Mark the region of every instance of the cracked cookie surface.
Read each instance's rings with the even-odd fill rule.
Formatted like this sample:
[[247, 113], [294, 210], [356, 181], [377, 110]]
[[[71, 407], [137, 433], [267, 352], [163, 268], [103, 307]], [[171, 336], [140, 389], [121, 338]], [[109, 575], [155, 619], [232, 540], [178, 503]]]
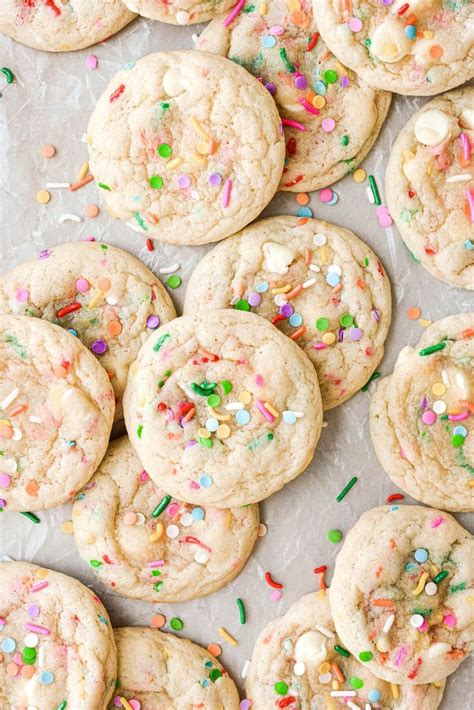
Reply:
[[177, 25], [184, 25], [193, 24], [210, 20], [221, 12], [229, 11], [235, 4], [234, 0], [174, 0], [163, 2], [156, 2], [156, 0], [123, 0], [130, 11], [151, 19]]

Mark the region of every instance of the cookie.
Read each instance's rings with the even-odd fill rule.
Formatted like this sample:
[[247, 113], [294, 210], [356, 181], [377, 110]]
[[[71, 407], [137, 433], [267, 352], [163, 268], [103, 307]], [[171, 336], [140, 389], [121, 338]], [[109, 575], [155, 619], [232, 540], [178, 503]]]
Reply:
[[474, 511], [474, 434], [472, 422], [474, 383], [474, 312], [446, 317], [431, 325], [425, 332], [416, 348], [406, 347], [400, 352], [393, 374], [380, 380], [371, 401], [370, 414], [370, 431], [375, 450], [381, 465], [396, 485], [413, 497], [428, 505], [452, 511]]
[[120, 0], [48, 0], [44, 2], [37, 0], [3, 0], [0, 24], [0, 32], [23, 44], [36, 49], [54, 52], [61, 52], [78, 50], [103, 41], [120, 30], [135, 18], [135, 14], [129, 11]]
[[239, 573], [250, 555], [258, 534], [259, 514], [257, 505], [233, 509], [197, 507], [175, 500], [157, 488], [141, 465], [127, 437], [125, 437], [112, 443], [95, 476], [77, 496], [73, 509], [74, 533], [79, 552], [84, 560], [92, 567], [102, 582], [123, 595], [156, 603], [179, 602], [206, 595], [223, 587]]
[[316, 367], [321, 391], [324, 409], [330, 409], [347, 400], [367, 382], [383, 355], [384, 344], [391, 318], [391, 301], [390, 284], [379, 259], [366, 244], [349, 231], [326, 222], [311, 219], [303, 220], [290, 216], [278, 216], [256, 222], [208, 252], [191, 275], [186, 292], [185, 313], [229, 307], [253, 311], [269, 320], [299, 345]]
[[301, 0], [290, 12], [286, 0], [270, 0], [262, 5], [252, 6], [251, 10], [239, 14], [232, 23], [226, 24], [225, 15], [214, 19], [197, 40], [196, 49], [210, 51], [227, 57], [256, 76], [274, 97], [284, 125], [286, 148], [286, 164], [279, 186], [281, 190], [311, 191], [330, 185], [355, 169], [368, 153], [376, 139], [389, 108], [391, 95], [371, 87], [342, 65], [329, 51], [320, 36], [313, 13], [311, 0]]
[[144, 627], [126, 627], [114, 630], [118, 654], [118, 690], [109, 708], [113, 710], [117, 707], [131, 707], [143, 710], [170, 710], [170, 708], [205, 708], [205, 710], [239, 710], [239, 698], [236, 686], [220, 663], [209, 653], [189, 640], [177, 637], [172, 634]]
[[70, 709], [93, 710], [105, 710], [114, 690], [116, 674], [116, 647], [108, 615], [98, 598], [86, 587], [72, 577], [25, 562], [1, 562], [0, 568], [0, 707], [5, 708], [27, 708], [31, 710]]
[[223, 239], [252, 221], [268, 203], [277, 189], [283, 167], [285, 149], [281, 123], [273, 100], [268, 91], [242, 68], [221, 57], [203, 52], [178, 51], [151, 54], [127, 65], [117, 73], [98, 102], [89, 122], [88, 137], [91, 170], [113, 215], [125, 220], [146, 237], [177, 244], [201, 244]]
[[[444, 688], [444, 681], [438, 685], [393, 686], [373, 675], [365, 665], [352, 656], [346, 657], [335, 649], [342, 646], [335, 631], [326, 590], [304, 596], [291, 606], [285, 615], [270, 622], [256, 639], [245, 690], [253, 710], [265, 710], [276, 707], [296, 707], [300, 710], [311, 710], [315, 708], [327, 708], [333, 710], [346, 710], [349, 702], [354, 703], [348, 707], [382, 708], [386, 710], [436, 710], [441, 702]], [[279, 702], [288, 704], [278, 706]]]
[[0, 315], [0, 445], [2, 460], [0, 467], [0, 509], [15, 511], [34, 511], [62, 504], [90, 479], [106, 451], [114, 415], [114, 403], [113, 392], [105, 370], [78, 340], [57, 326], [42, 320], [19, 316]]
[[219, 13], [227, 11], [235, 5], [235, 0], [201, 0], [196, 2], [196, 0], [173, 0], [172, 2], [158, 3], [153, 0], [123, 0], [130, 11], [151, 19], [177, 25], [184, 25], [193, 24], [210, 20]]
[[124, 399], [125, 420], [129, 436], [145, 469], [158, 486], [179, 499], [193, 503], [230, 507], [256, 502], [267, 497], [301, 473], [309, 464], [319, 437], [322, 424], [321, 399], [316, 374], [310, 362], [297, 346], [264, 319], [247, 313], [223, 310], [178, 318], [161, 328], [145, 343], [130, 371]]
[[471, 606], [474, 570], [474, 539], [451, 515], [435, 509], [406, 505], [400, 506], [381, 506], [364, 513], [347, 535], [337, 559], [329, 597], [334, 623], [343, 646], [356, 657], [366, 659], [367, 667], [377, 676], [392, 683], [415, 685], [440, 680], [453, 673], [469, 653], [469, 646], [474, 639], [474, 625]]
[[426, 104], [405, 125], [392, 147], [386, 175], [386, 190], [389, 209], [403, 240], [415, 259], [434, 276], [455, 286], [474, 290], [474, 158], [471, 154], [471, 146], [474, 142], [474, 87], [466, 87], [441, 96]]
[[382, 2], [378, 0], [354, 0], [349, 4], [336, 0], [312, 0], [319, 29], [326, 44], [342, 62], [358, 73], [360, 77], [372, 86], [402, 94], [417, 95], [430, 95], [437, 94], [462, 84], [474, 75], [474, 47], [472, 39], [473, 5], [467, 0], [456, 2], [440, 0], [412, 0], [408, 4], [402, 0]]
[[0, 279], [0, 312], [34, 316], [54, 322], [80, 338], [83, 343], [98, 359], [109, 375], [116, 399], [115, 421], [123, 418], [122, 399], [129, 367], [134, 360], [141, 345], [156, 328], [177, 316], [172, 302], [158, 278], [137, 259], [123, 250], [97, 242], [75, 242], [61, 245], [41, 252], [38, 259], [21, 264], [13, 269]]

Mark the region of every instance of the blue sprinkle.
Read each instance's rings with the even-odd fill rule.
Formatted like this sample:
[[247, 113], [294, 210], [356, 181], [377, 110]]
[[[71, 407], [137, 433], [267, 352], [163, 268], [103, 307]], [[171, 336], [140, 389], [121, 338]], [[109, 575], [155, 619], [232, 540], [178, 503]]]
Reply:
[[331, 286], [337, 286], [340, 282], [340, 278], [338, 274], [334, 272], [329, 272], [326, 278], [327, 283]]
[[465, 426], [459, 425], [461, 426], [456, 426], [453, 431], [453, 435], [460, 435], [464, 437], [466, 437], [468, 433], [468, 431]]
[[300, 207], [297, 212], [297, 216], [302, 217], [313, 217], [313, 213], [311, 209], [308, 207]]
[[390, 508], [390, 512], [395, 512], [393, 511], [399, 510], [399, 506], [391, 506]]
[[295, 424], [297, 418], [293, 412], [289, 411], [284, 411], [283, 414], [283, 419], [285, 423], [291, 424]]
[[413, 25], [407, 25], [404, 31], [407, 38], [411, 40], [415, 39], [417, 35], [417, 31], [415, 26]]
[[322, 81], [317, 81], [315, 85], [315, 89], [316, 93], [320, 95], [324, 95], [326, 92], [326, 86], [324, 82]]
[[12, 653], [15, 651], [16, 647], [16, 643], [14, 639], [9, 637], [9, 638], [4, 639], [1, 646], [2, 650], [6, 653]]
[[209, 660], [204, 662], [204, 667], [208, 669], [212, 668], [213, 664], [213, 662]]
[[469, 239], [466, 239], [464, 243], [464, 247], [465, 249], [474, 250], [474, 242]]
[[270, 35], [266, 35], [268, 36], [263, 36], [261, 41], [262, 45], [266, 48], [270, 48], [274, 47], [276, 43], [276, 39], [272, 36]]
[[338, 201], [339, 197], [337, 193], [333, 191], [333, 195], [330, 201], [329, 201], [325, 204], [331, 205], [335, 205]]
[[49, 671], [43, 671], [40, 675], [39, 682], [44, 685], [50, 685], [53, 683], [54, 679], [54, 674]]
[[262, 282], [262, 283], [256, 286], [256, 291], [260, 293], [263, 293], [267, 291], [269, 287], [269, 286], [268, 282]]
[[216, 432], [219, 425], [217, 419], [211, 417], [207, 420], [205, 425], [207, 430], [211, 432]]
[[208, 488], [212, 485], [213, 481], [212, 477], [207, 474], [202, 474], [199, 478], [199, 482], [202, 488]]
[[192, 518], [196, 521], [200, 521], [204, 520], [205, 514], [203, 509], [199, 507], [195, 507], [191, 512]]
[[235, 415], [235, 418], [238, 424], [244, 425], [248, 424], [250, 421], [250, 414], [247, 410], [243, 409], [242, 410], [238, 410]]
[[98, 614], [98, 618], [101, 622], [107, 626], [109, 625], [109, 623], [107, 619], [101, 614]]
[[76, 329], [72, 328], [68, 328], [67, 331], [76, 337], [78, 337], [78, 331]]
[[374, 703], [378, 702], [381, 698], [381, 692], [377, 689], [373, 689], [371, 690], [370, 690], [367, 697], [370, 702]]
[[429, 555], [427, 550], [423, 548], [420, 548], [415, 551], [414, 556], [415, 560], [419, 563], [423, 563], [427, 560]]
[[130, 70], [135, 66], [136, 62], [134, 61], [128, 63], [123, 66], [123, 70]]
[[290, 316], [289, 321], [290, 325], [294, 327], [298, 327], [303, 323], [303, 319], [301, 315], [297, 313], [294, 313]]

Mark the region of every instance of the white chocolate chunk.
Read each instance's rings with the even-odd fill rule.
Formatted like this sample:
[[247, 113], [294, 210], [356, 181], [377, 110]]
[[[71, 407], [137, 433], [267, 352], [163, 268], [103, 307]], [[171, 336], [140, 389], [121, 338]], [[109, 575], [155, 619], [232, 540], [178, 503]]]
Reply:
[[166, 72], [163, 78], [163, 89], [168, 96], [175, 96], [187, 90], [189, 87], [188, 81], [179, 70], [170, 68]]
[[263, 251], [265, 263], [265, 269], [270, 272], [282, 275], [288, 271], [288, 267], [296, 257], [296, 252], [292, 249], [286, 246], [272, 242], [267, 242], [263, 244]]
[[461, 126], [466, 127], [464, 128], [474, 129], [474, 109], [466, 109], [461, 112], [460, 120]]
[[399, 366], [411, 358], [415, 351], [411, 346], [405, 346], [399, 353], [399, 354], [395, 363], [395, 368]]
[[428, 654], [431, 658], [439, 656], [449, 652], [453, 649], [450, 644], [443, 642], [436, 642], [431, 645], [428, 650]]
[[183, 10], [176, 13], [176, 20], [177, 24], [182, 25], [187, 25], [189, 21], [190, 17], [190, 13], [187, 13], [189, 12]]
[[317, 631], [308, 631], [300, 636], [296, 642], [294, 650], [294, 656], [296, 661], [305, 664], [306, 667], [313, 667], [318, 665], [325, 661], [327, 657], [326, 639], [323, 634]]
[[410, 40], [405, 36], [403, 24], [399, 19], [389, 16], [376, 29], [371, 39], [370, 51], [377, 58], [386, 63], [395, 63], [409, 53], [411, 46]]
[[448, 137], [450, 133], [450, 126], [449, 117], [441, 111], [436, 109], [429, 109], [421, 114], [415, 124], [414, 132], [415, 136], [419, 143], [426, 145], [438, 145], [444, 142]]

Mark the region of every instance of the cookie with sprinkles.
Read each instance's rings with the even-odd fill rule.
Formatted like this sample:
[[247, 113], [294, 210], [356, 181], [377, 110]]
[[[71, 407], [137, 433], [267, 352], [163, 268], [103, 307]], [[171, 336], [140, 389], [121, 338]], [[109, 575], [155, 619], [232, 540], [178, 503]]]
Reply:
[[[236, 5], [235, 0], [173, 0], [170, 2], [157, 3], [156, 0], [123, 0], [130, 11], [151, 19], [177, 25], [184, 25], [193, 24], [210, 20], [221, 12], [229, 11], [232, 7]], [[240, 10], [243, 5], [243, 1], [237, 3]]]
[[322, 221], [290, 216], [278, 216], [256, 222], [216, 247], [205, 256], [191, 275], [186, 293], [185, 313], [225, 307], [254, 312], [268, 319], [302, 348], [317, 369], [324, 409], [330, 409], [345, 401], [366, 384], [384, 354], [384, 344], [391, 318], [391, 297], [389, 280], [379, 259], [370, 248], [350, 231]]
[[186, 639], [145, 627], [125, 627], [114, 630], [118, 655], [118, 688], [108, 709], [129, 708], [144, 710], [170, 710], [176, 708], [204, 708], [208, 710], [239, 710], [239, 698], [236, 686], [226, 671], [216, 658], [199, 646]]
[[258, 535], [259, 514], [257, 505], [231, 509], [223, 509], [195, 506], [173, 499], [155, 485], [141, 465], [127, 437], [125, 437], [112, 443], [95, 476], [77, 496], [73, 509], [74, 535], [81, 556], [95, 571], [102, 582], [123, 595], [156, 603], [179, 602], [209, 594], [226, 585], [240, 572], [251, 552]]
[[371, 672], [390, 683], [415, 685], [437, 681], [450, 675], [469, 654], [474, 637], [474, 625], [471, 608], [474, 583], [474, 538], [450, 515], [435, 509], [406, 505], [401, 507], [394, 505], [374, 508], [363, 514], [347, 535], [337, 558], [329, 596], [332, 614], [339, 638], [347, 651], [365, 662]]
[[47, 710], [58, 709], [105, 710], [114, 690], [117, 666], [115, 641], [107, 612], [93, 592], [72, 577], [25, 562], [2, 562], [0, 567], [0, 704], [2, 708], [27, 708], [31, 710]]
[[57, 326], [45, 321], [21, 316], [0, 315], [0, 510], [21, 511], [34, 511], [62, 504], [76, 493], [91, 477], [106, 451], [114, 416], [114, 400], [113, 391], [106, 372], [79, 340]]
[[123, 419], [122, 398], [126, 383], [129, 365], [133, 362], [141, 345], [154, 330], [177, 315], [172, 302], [158, 278], [135, 257], [123, 250], [96, 242], [76, 242], [61, 245], [41, 252], [39, 258], [18, 265], [0, 279], [0, 312], [31, 316], [47, 320], [61, 326], [77, 337], [97, 358], [108, 374], [114, 391], [116, 401], [115, 422]]
[[389, 209], [403, 240], [415, 259], [434, 276], [454, 286], [474, 289], [474, 152], [474, 87], [466, 87], [443, 95], [426, 104], [406, 123], [392, 147], [386, 175], [386, 190]]
[[116, 74], [99, 100], [89, 122], [88, 133], [90, 168], [113, 215], [128, 221], [131, 227], [146, 237], [176, 244], [201, 244], [220, 240], [240, 229], [258, 216], [277, 190], [283, 167], [285, 147], [281, 123], [274, 101], [266, 89], [241, 67], [224, 58], [202, 52], [177, 51], [151, 54], [128, 64]]
[[458, 86], [474, 76], [474, 45], [472, 40], [473, 4], [468, 0], [408, 0], [312, 0], [319, 29], [326, 44], [342, 62], [358, 73], [361, 78], [377, 88], [410, 95], [433, 95]]
[[78, 50], [103, 41], [120, 30], [134, 19], [135, 15], [119, 0], [108, 0], [104, 3], [100, 0], [47, 0], [43, 2], [39, 0], [3, 0], [0, 21], [0, 32], [25, 45], [44, 51], [59, 52]]
[[220, 507], [233, 507], [263, 500], [305, 470], [312, 457], [319, 438], [322, 422], [321, 398], [315, 370], [301, 349], [264, 319], [256, 315], [228, 310], [221, 310], [181, 317], [160, 328], [144, 345], [130, 371], [124, 399], [125, 418], [128, 433], [142, 463], [150, 477], [169, 494], [197, 505], [208, 503]]
[[466, 313], [445, 318], [428, 327], [417, 347], [406, 347], [401, 351], [392, 374], [380, 380], [371, 402], [370, 413], [370, 431], [375, 450], [381, 464], [395, 484], [415, 498], [429, 505], [452, 511], [474, 511], [474, 313]]
[[285, 167], [280, 183], [280, 190], [307, 191], [319, 189], [331, 184], [354, 170], [367, 154], [377, 137], [390, 105], [391, 94], [370, 87], [340, 63], [328, 49], [320, 37], [313, 13], [311, 0], [268, 0], [240, 13], [231, 24], [227, 22], [225, 15], [214, 19], [203, 32], [196, 43], [196, 49], [210, 51], [227, 57], [252, 73], [275, 98], [285, 131], [286, 153]]
[[335, 631], [326, 590], [304, 596], [292, 605], [285, 615], [272, 621], [265, 627], [256, 640], [246, 684], [246, 691], [252, 710], [267, 710], [274, 707], [289, 707], [298, 710], [312, 710], [316, 708], [335, 710], [345, 710], [349, 708], [382, 708], [386, 710], [436, 710], [441, 702], [445, 683], [441, 681], [435, 685], [393, 685], [376, 677], [367, 667], [366, 660], [362, 661], [348, 652], [343, 646]]

